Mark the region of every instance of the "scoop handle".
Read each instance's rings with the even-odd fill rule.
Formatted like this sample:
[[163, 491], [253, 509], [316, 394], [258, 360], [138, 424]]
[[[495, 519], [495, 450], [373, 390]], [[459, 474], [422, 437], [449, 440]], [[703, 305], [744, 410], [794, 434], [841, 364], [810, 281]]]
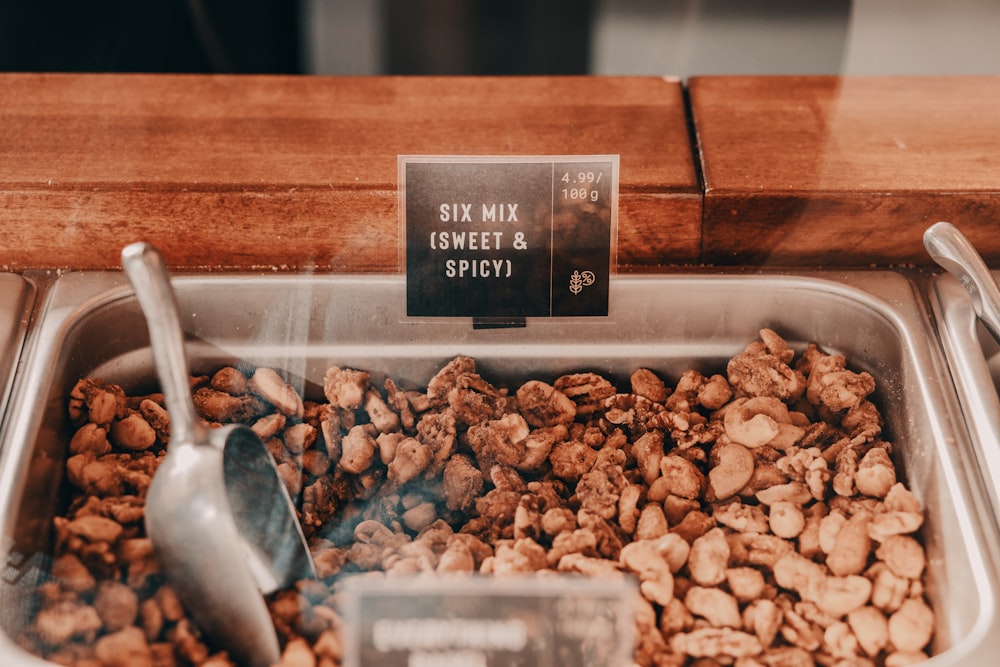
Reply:
[[163, 256], [156, 248], [144, 241], [126, 245], [121, 254], [122, 266], [134, 289], [147, 323], [154, 360], [168, 411], [171, 416], [171, 439], [202, 443], [205, 429], [198, 418], [191, 395], [189, 372], [177, 302]]
[[1000, 289], [982, 258], [968, 239], [950, 222], [937, 222], [924, 232], [924, 245], [931, 257], [943, 268], [957, 278], [970, 295], [974, 307], [980, 319], [992, 335], [1000, 342]]

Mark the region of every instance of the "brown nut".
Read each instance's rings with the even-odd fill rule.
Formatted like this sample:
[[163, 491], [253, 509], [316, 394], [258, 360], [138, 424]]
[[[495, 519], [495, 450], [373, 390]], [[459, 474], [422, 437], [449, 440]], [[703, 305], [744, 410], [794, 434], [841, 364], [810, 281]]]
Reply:
[[713, 448], [713, 458], [717, 458], [717, 462], [708, 473], [708, 501], [727, 499], [737, 493], [748, 484], [753, 474], [755, 465], [754, 458], [750, 451], [744, 446], [735, 442], [730, 442]]

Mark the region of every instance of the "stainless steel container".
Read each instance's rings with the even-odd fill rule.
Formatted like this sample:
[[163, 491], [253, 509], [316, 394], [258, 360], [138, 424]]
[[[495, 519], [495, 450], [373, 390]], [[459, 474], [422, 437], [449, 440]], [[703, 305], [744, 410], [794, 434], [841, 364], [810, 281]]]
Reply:
[[[402, 278], [379, 276], [182, 276], [174, 280], [190, 342], [189, 355], [196, 371], [207, 372], [223, 364], [271, 365], [285, 369], [307, 395], [319, 396], [324, 372], [331, 363], [370, 370], [375, 380], [388, 374], [404, 387], [422, 387], [438, 368], [460, 353], [475, 357], [481, 373], [495, 383], [511, 386], [529, 377], [550, 379], [569, 371], [594, 370], [624, 382], [635, 367], [646, 366], [673, 380], [686, 368], [717, 372], [765, 327], [773, 328], [800, 351], [808, 341], [845, 355], [852, 369], [870, 371], [879, 383], [874, 399], [886, 418], [886, 437], [895, 443], [896, 465], [926, 509], [929, 596], [937, 613], [934, 665], [993, 665], [1000, 654], [1000, 619], [997, 607], [997, 526], [988, 516], [984, 486], [922, 299], [914, 283], [898, 273], [850, 272], [801, 275], [688, 275], [617, 277], [612, 284], [610, 317], [559, 321], [529, 319], [524, 328], [474, 329], [469, 320], [412, 321], [402, 317], [406, 287]], [[136, 392], [153, 386], [154, 370], [143, 318], [121, 274], [80, 274], [64, 275], [52, 288], [14, 399], [0, 463], [0, 534], [5, 538], [8, 575], [0, 585], [0, 657], [5, 665], [45, 664], [15, 646], [12, 639], [29, 614], [27, 594], [44, 572], [53, 516], [62, 501], [62, 469], [70, 433], [66, 420], [66, 395], [79, 377], [98, 376]]]
[[[931, 285], [931, 301], [940, 334], [940, 338], [958, 395], [967, 427], [973, 439], [981, 466], [986, 476], [995, 511], [1000, 515], [1000, 397], [1000, 346], [978, 318], [969, 295], [956, 278], [947, 273], [933, 279]], [[1000, 279], [1000, 270], [993, 274], [995, 279]]]
[[19, 275], [11, 274], [0, 274], [0, 434], [5, 423], [6, 407], [21, 353], [26, 331], [34, 303], [35, 287]]

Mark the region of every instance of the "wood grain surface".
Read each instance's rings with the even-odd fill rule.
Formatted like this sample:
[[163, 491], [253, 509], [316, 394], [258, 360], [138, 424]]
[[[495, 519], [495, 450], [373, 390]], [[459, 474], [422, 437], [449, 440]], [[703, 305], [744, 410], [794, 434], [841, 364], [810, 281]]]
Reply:
[[1000, 77], [696, 77], [688, 82], [691, 111], [700, 153], [704, 184], [703, 261], [723, 265], [855, 265], [930, 264], [922, 243], [923, 230], [938, 220], [948, 220], [963, 230], [991, 264], [1000, 263]]
[[173, 270], [271, 270], [396, 271], [398, 266], [397, 156], [401, 154], [512, 155], [615, 154], [620, 156], [619, 265], [624, 270], [644, 270], [666, 264], [696, 262], [700, 251], [701, 189], [695, 169], [682, 90], [679, 81], [655, 77], [327, 77], [15, 74], [0, 74], [0, 270], [15, 271], [43, 268], [118, 269], [120, 248], [140, 238], [159, 246]]

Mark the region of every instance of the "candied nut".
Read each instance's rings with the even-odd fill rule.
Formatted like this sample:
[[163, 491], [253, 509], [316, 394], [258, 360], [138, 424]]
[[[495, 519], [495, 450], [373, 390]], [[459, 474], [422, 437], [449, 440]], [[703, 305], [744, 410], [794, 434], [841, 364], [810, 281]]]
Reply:
[[505, 390], [499, 390], [477, 374], [461, 374], [456, 379], [456, 385], [447, 393], [447, 403], [455, 415], [456, 422], [463, 425], [472, 426], [489, 420], [498, 419], [505, 414], [514, 412], [508, 409], [509, 401]]
[[736, 598], [719, 588], [709, 588], [698, 586], [693, 586], [687, 590], [684, 599], [684, 604], [695, 616], [699, 616], [705, 619], [714, 627], [725, 627], [740, 628], [742, 621]]
[[817, 406], [821, 405], [835, 412], [855, 407], [876, 388], [873, 377], [867, 372], [856, 373], [846, 369], [843, 355], [820, 355], [812, 361], [812, 366], [807, 381], [806, 395], [809, 402]]
[[[831, 519], [832, 522], [841, 524], [834, 535], [830, 550], [827, 553], [826, 564], [832, 573], [839, 576], [858, 574], [862, 572], [867, 565], [871, 547], [871, 540], [868, 534], [868, 528], [873, 517], [869, 511], [861, 510], [846, 520], [838, 519]], [[838, 512], [834, 512], [824, 519], [821, 525], [821, 532], [826, 524], [827, 518], [844, 516]]]
[[472, 505], [483, 489], [485, 481], [482, 473], [466, 455], [456, 454], [449, 458], [444, 470], [443, 479], [446, 507], [450, 510], [462, 510]]
[[706, 657], [719, 658], [723, 657], [736, 658], [754, 656], [764, 651], [760, 641], [755, 635], [729, 628], [702, 628], [685, 633], [677, 633], [669, 639], [671, 649], [676, 653], [685, 654], [697, 657]]
[[364, 410], [368, 415], [371, 422], [380, 433], [388, 433], [398, 431], [401, 426], [400, 416], [386, 403], [376, 388], [370, 387], [365, 394], [364, 403]]
[[130, 626], [101, 637], [96, 641], [94, 649], [95, 655], [102, 666], [111, 667], [153, 667], [152, 651], [141, 628]]
[[355, 410], [361, 406], [370, 383], [370, 375], [366, 372], [350, 369], [342, 369], [336, 366], [330, 366], [324, 376], [324, 395], [332, 405], [345, 410]]
[[361, 425], [356, 425], [342, 439], [342, 453], [339, 465], [346, 473], [359, 474], [367, 470], [374, 460], [376, 449], [376, 442], [367, 429]]
[[555, 443], [567, 439], [568, 431], [565, 426], [558, 425], [554, 427], [536, 429], [532, 430], [522, 442], [523, 452], [521, 459], [515, 466], [519, 471], [526, 472], [536, 471], [545, 464]]
[[318, 434], [316, 428], [307, 423], [303, 422], [288, 427], [284, 430], [283, 437], [284, 445], [290, 453], [297, 455], [301, 454], [314, 443]]
[[632, 445], [632, 455], [646, 485], [652, 484], [660, 475], [660, 462], [664, 454], [664, 437], [661, 431], [648, 431], [635, 440]]
[[716, 410], [722, 407], [732, 399], [732, 390], [726, 378], [719, 374], [715, 374], [704, 380], [697, 391], [697, 403], [709, 410]]
[[552, 448], [549, 458], [553, 473], [558, 479], [570, 482], [578, 481], [582, 476], [592, 468], [597, 459], [597, 452], [586, 444], [575, 440], [558, 443]]
[[576, 415], [590, 415], [599, 410], [606, 400], [615, 395], [616, 390], [613, 384], [606, 379], [595, 373], [579, 373], [565, 375], [557, 378], [553, 384], [554, 388], [570, 399], [576, 404]]
[[655, 403], [664, 403], [669, 395], [669, 391], [662, 380], [651, 370], [644, 368], [634, 370], [630, 377], [630, 385], [633, 393], [644, 397]]
[[873, 447], [864, 455], [859, 463], [855, 478], [855, 484], [859, 492], [866, 495], [883, 498], [897, 481], [895, 469], [887, 451], [880, 447]]
[[547, 568], [548, 564], [545, 549], [531, 538], [516, 539], [513, 543], [505, 542], [498, 545], [492, 558], [491, 573], [495, 575], [502, 575], [522, 572], [535, 572]]
[[554, 507], [545, 511], [541, 518], [541, 526], [543, 531], [549, 535], [554, 536], [564, 532], [571, 531], [576, 528], [576, 515], [571, 509], [564, 507]]
[[800, 535], [805, 526], [805, 517], [799, 506], [787, 501], [778, 501], [770, 505], [768, 516], [770, 529], [777, 536], [788, 539], [794, 539]]
[[780, 434], [780, 424], [790, 424], [791, 420], [786, 405], [775, 397], [738, 398], [726, 407], [724, 415], [725, 432], [731, 441], [753, 448], [767, 444]]
[[769, 530], [768, 518], [761, 506], [746, 504], [736, 501], [719, 507], [714, 511], [713, 516], [717, 522], [742, 533], [752, 532], [763, 533]]
[[898, 610], [889, 617], [887, 626], [889, 642], [899, 651], [921, 651], [929, 643], [934, 631], [934, 614], [924, 601], [918, 598], [911, 598], [904, 601]]
[[872, 605], [884, 611], [892, 612], [897, 610], [909, 594], [910, 583], [908, 579], [896, 575], [883, 563], [878, 563], [871, 568], [869, 574], [873, 582], [873, 587], [871, 599]]
[[262, 417], [252, 424], [251, 429], [261, 440], [266, 441], [279, 435], [286, 425], [287, 419], [282, 413], [273, 413]]
[[85, 452], [91, 452], [96, 455], [108, 454], [111, 450], [111, 445], [108, 440], [107, 435], [107, 430], [103, 427], [91, 422], [88, 422], [79, 428], [74, 434], [70, 442], [69, 450], [71, 454], [79, 454]]
[[780, 635], [789, 643], [808, 651], [817, 651], [822, 644], [823, 635], [822, 628], [806, 619], [799, 613], [793, 609], [785, 609], [784, 614], [784, 624], [779, 630]]
[[671, 572], [676, 574], [687, 563], [690, 553], [691, 546], [688, 542], [678, 535], [672, 533], [668, 533], [656, 539], [655, 542], [656, 549], [667, 563]]
[[58, 580], [64, 590], [80, 593], [92, 591], [96, 585], [96, 580], [89, 570], [80, 560], [78, 556], [72, 553], [64, 553], [56, 558], [53, 563], [51, 573], [54, 579]]
[[442, 552], [438, 560], [437, 571], [442, 572], [474, 572], [476, 569], [476, 560], [470, 548], [466, 544], [456, 541], [448, 545], [444, 552]]
[[85, 452], [68, 458], [66, 464], [67, 478], [71, 484], [82, 490], [89, 495], [106, 496], [121, 495], [124, 491], [124, 482], [121, 469], [111, 461], [104, 458], [99, 459], [90, 452]]
[[117, 418], [123, 417], [125, 413], [125, 397], [124, 392], [119, 386], [110, 384], [98, 379], [81, 379], [70, 392], [69, 411], [71, 419], [75, 421], [85, 420], [98, 425], [108, 426]]
[[260, 399], [250, 395], [234, 396], [206, 387], [197, 388], [192, 397], [196, 408], [197, 414], [208, 421], [221, 423], [246, 422], [262, 414], [266, 411]]
[[696, 499], [700, 496], [705, 485], [705, 476], [694, 464], [682, 456], [672, 454], [663, 457], [660, 461], [660, 468], [661, 476], [658, 481], [663, 480], [663, 484], [668, 494], [690, 499]]
[[599, 453], [593, 468], [582, 476], [576, 487], [576, 497], [581, 509], [593, 512], [605, 519], [614, 519], [618, 514], [618, 503], [620, 491], [626, 483], [623, 468], [626, 456], [621, 450], [611, 449], [603, 449]]
[[872, 539], [881, 542], [891, 535], [909, 534], [918, 530], [923, 523], [923, 513], [918, 502], [912, 492], [904, 487], [901, 483], [896, 483], [886, 495], [882, 507], [875, 513], [869, 526], [869, 534]]
[[528, 380], [517, 389], [516, 394], [519, 409], [527, 423], [534, 427], [546, 427], [573, 422], [576, 416], [576, 404], [563, 393], [547, 383], [537, 380]]
[[674, 586], [673, 574], [667, 562], [661, 555], [655, 543], [651, 541], [638, 541], [626, 545], [620, 550], [619, 561], [625, 569], [636, 574], [640, 580], [640, 590], [645, 597], [652, 602], [661, 605], [666, 605], [673, 598]]
[[670, 532], [680, 536], [690, 543], [705, 534], [716, 526], [714, 519], [709, 515], [701, 511], [691, 511], [685, 515], [679, 523], [672, 527]]
[[227, 393], [233, 396], [239, 396], [249, 392], [248, 382], [246, 376], [239, 370], [231, 366], [220, 368], [213, 376], [210, 381], [210, 388]]
[[744, 614], [744, 626], [751, 629], [763, 647], [770, 647], [774, 642], [784, 620], [783, 610], [773, 601], [769, 599], [759, 599], [750, 603], [746, 608]]
[[703, 586], [716, 586], [725, 581], [725, 574], [731, 552], [730, 547], [723, 531], [719, 528], [713, 528], [692, 542], [688, 559], [688, 567], [692, 580]]
[[754, 471], [755, 465], [754, 457], [747, 448], [736, 442], [718, 444], [712, 451], [712, 458], [717, 461], [708, 474], [708, 501], [723, 500], [736, 494], [749, 483]]
[[487, 470], [498, 463], [508, 466], [515, 466], [520, 463], [525, 449], [524, 443], [530, 431], [529, 425], [521, 415], [511, 412], [498, 419], [485, 421], [468, 427], [467, 440], [474, 453], [481, 468]]
[[114, 632], [131, 625], [137, 617], [139, 609], [139, 599], [135, 592], [124, 584], [109, 580], [101, 582], [98, 586], [94, 602], [94, 606], [103, 623], [104, 627], [107, 631]]
[[875, 553], [877, 558], [886, 563], [891, 572], [897, 576], [910, 579], [918, 579], [924, 570], [926, 559], [923, 548], [914, 538], [906, 535], [892, 535], [887, 537], [877, 549]]
[[801, 482], [793, 481], [783, 484], [777, 484], [759, 491], [755, 494], [757, 498], [762, 504], [771, 505], [781, 502], [787, 502], [796, 505], [801, 506], [811, 500], [811, 494], [805, 484]]
[[831, 616], [837, 618], [841, 617], [852, 611], [861, 607], [868, 602], [871, 594], [872, 584], [867, 578], [857, 575], [849, 575], [842, 577], [827, 577], [823, 579], [817, 597], [813, 600], [820, 609]]
[[836, 658], [844, 659], [855, 658], [858, 653], [858, 640], [852, 632], [850, 628], [846, 622], [837, 621], [827, 626], [824, 631], [823, 636], [823, 647], [827, 653]]
[[618, 499], [617, 515], [620, 528], [628, 535], [634, 534], [637, 528], [640, 515], [640, 511], [638, 507], [643, 491], [642, 487], [636, 484], [628, 484], [622, 489]]
[[91, 642], [101, 628], [103, 624], [97, 612], [93, 607], [71, 599], [65, 599], [57, 602], [40, 610], [35, 618], [34, 630], [43, 642], [53, 646], [63, 644], [75, 638], [80, 638]]
[[751, 397], [760, 396], [774, 397], [783, 400], [792, 400], [800, 396], [805, 387], [805, 381], [803, 377], [788, 366], [788, 362], [784, 361], [785, 349], [780, 356], [775, 355], [755, 344], [750, 344], [744, 352], [736, 355], [727, 362], [728, 381], [738, 395]]
[[302, 418], [304, 411], [304, 407], [302, 399], [298, 392], [289, 384], [285, 382], [277, 372], [270, 368], [262, 367], [256, 369], [248, 384], [250, 391], [259, 396], [275, 407], [281, 413], [294, 418]]
[[779, 586], [797, 592], [803, 600], [816, 601], [825, 585], [827, 576], [822, 565], [809, 560], [795, 552], [791, 552], [779, 558], [775, 563], [773, 569], [775, 580]]
[[660, 537], [668, 533], [669, 527], [668, 522], [662, 507], [653, 503], [644, 506], [641, 510], [634, 535], [634, 539], [651, 539]]
[[847, 622], [851, 630], [857, 639], [859, 645], [869, 657], [875, 657], [885, 648], [888, 642], [888, 625], [887, 620], [883, 613], [873, 606], [864, 606], [847, 613]]
[[758, 569], [750, 567], [732, 567], [725, 570], [725, 580], [730, 590], [738, 600], [747, 601], [760, 598], [764, 591], [766, 584], [763, 573]]
[[140, 451], [148, 449], [156, 442], [156, 432], [139, 412], [133, 412], [125, 417], [112, 423], [110, 429], [111, 440], [119, 447], [132, 451]]
[[426, 469], [433, 459], [433, 453], [430, 447], [413, 438], [406, 438], [396, 446], [395, 456], [388, 465], [388, 480], [396, 487], [403, 485], [416, 477]]

